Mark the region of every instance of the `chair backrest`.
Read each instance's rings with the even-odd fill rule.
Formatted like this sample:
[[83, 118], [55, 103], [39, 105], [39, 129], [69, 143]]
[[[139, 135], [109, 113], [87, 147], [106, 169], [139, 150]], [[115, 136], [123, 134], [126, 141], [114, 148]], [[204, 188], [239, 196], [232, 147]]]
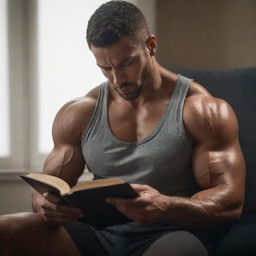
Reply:
[[212, 95], [226, 100], [233, 108], [237, 116], [239, 127], [239, 137], [242, 149], [246, 162], [247, 169], [246, 184], [246, 191], [244, 212], [256, 212], [256, 68], [246, 68], [242, 69], [237, 69], [225, 71], [214, 71], [186, 70], [178, 69], [172, 71], [176, 72], [193, 79], [207, 88]]

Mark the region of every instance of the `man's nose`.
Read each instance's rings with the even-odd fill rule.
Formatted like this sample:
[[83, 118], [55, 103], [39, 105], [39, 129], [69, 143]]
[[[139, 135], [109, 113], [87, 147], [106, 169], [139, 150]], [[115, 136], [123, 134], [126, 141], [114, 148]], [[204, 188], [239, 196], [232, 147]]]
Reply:
[[121, 85], [124, 81], [125, 83], [125, 76], [123, 72], [119, 70], [114, 70], [113, 73], [113, 83], [117, 86]]

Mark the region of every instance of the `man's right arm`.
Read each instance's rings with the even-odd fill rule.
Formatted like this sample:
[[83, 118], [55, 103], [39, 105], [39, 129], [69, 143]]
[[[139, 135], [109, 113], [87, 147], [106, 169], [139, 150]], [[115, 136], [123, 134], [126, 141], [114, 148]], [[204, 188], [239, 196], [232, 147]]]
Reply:
[[[53, 134], [54, 148], [48, 156], [44, 164], [43, 173], [53, 175], [61, 178], [67, 182], [70, 186], [74, 186], [83, 172], [84, 171], [85, 163], [82, 153], [81, 146], [81, 141], [82, 135], [88, 124], [92, 116], [96, 103], [95, 98], [88, 97], [81, 99], [72, 101], [63, 106], [61, 110], [57, 114], [54, 121], [52, 132]], [[61, 224], [70, 222], [78, 219], [81, 215], [81, 211], [77, 208], [62, 204], [60, 198], [51, 194], [44, 194], [43, 196], [36, 192], [34, 192], [32, 197], [33, 197], [32, 203], [34, 211], [40, 213], [47, 222], [53, 224]]]

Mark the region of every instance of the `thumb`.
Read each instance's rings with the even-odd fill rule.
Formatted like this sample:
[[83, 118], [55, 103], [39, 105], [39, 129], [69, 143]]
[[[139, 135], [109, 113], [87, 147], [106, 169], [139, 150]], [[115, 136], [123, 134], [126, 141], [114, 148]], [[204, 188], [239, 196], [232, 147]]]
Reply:
[[138, 193], [140, 194], [140, 193], [144, 192], [149, 189], [149, 186], [147, 185], [135, 184], [131, 184], [132, 188]]
[[55, 204], [58, 204], [62, 202], [62, 199], [60, 197], [49, 192], [45, 192], [44, 194], [43, 192], [43, 197], [48, 201]]

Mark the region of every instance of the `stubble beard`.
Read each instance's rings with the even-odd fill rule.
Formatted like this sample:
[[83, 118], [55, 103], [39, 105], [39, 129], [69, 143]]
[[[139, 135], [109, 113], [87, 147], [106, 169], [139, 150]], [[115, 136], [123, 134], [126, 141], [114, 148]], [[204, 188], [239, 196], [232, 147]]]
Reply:
[[144, 69], [143, 69], [141, 77], [141, 81], [139, 85], [136, 83], [130, 83], [128, 82], [123, 84], [119, 86], [119, 88], [127, 86], [136, 86], [136, 90], [131, 94], [122, 94], [116, 87], [116, 90], [121, 97], [125, 100], [129, 101], [137, 99], [141, 94], [145, 87], [146, 88], [151, 83], [153, 74], [152, 68], [150, 64], [150, 62], [148, 62]]

